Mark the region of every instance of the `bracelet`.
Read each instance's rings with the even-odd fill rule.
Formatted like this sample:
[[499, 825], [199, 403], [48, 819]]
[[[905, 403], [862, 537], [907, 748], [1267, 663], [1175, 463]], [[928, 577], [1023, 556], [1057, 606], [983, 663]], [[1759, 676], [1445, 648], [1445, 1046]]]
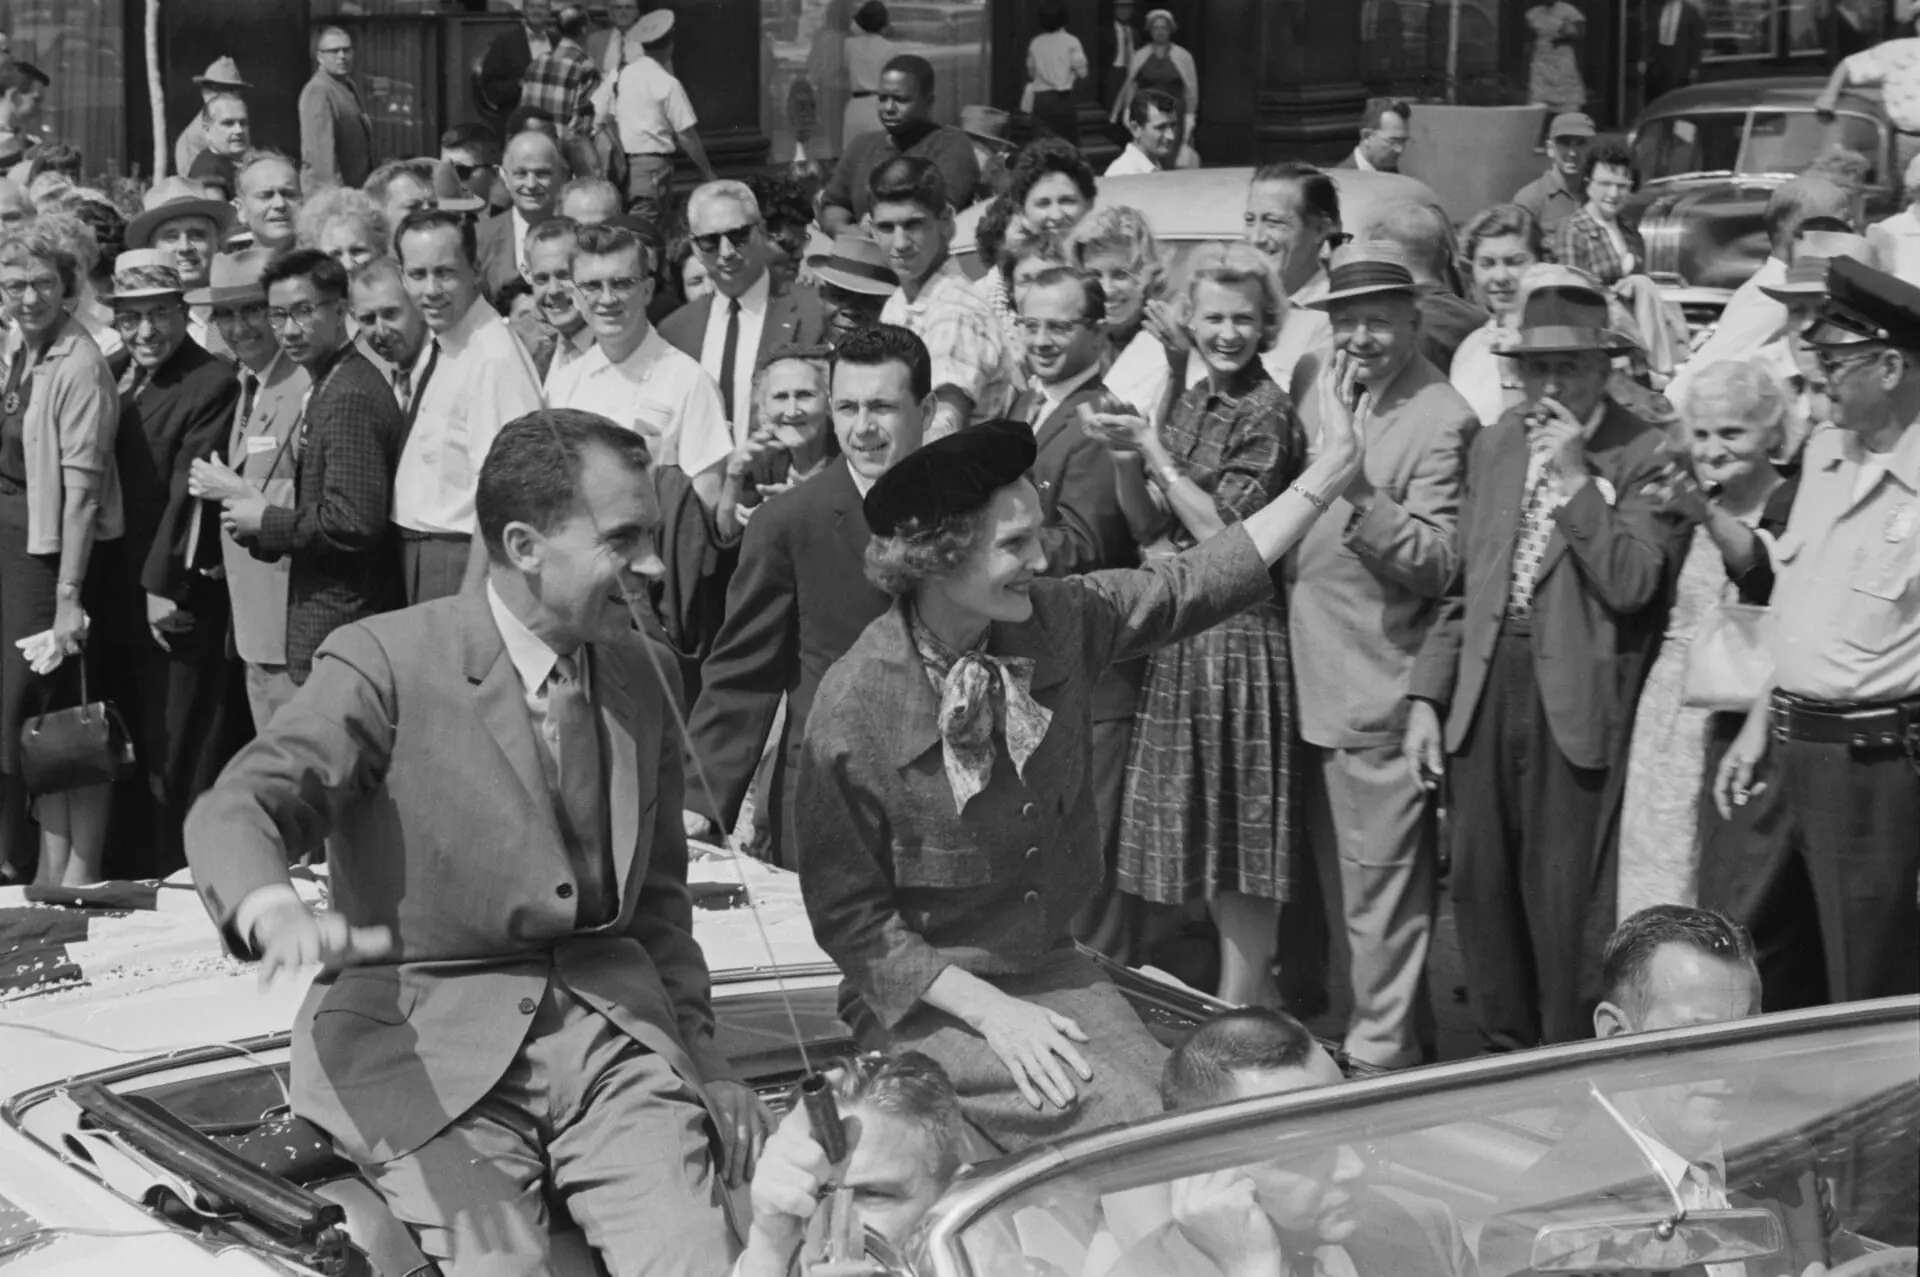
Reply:
[[1288, 490], [1301, 496], [1320, 512], [1325, 513], [1330, 507], [1330, 501], [1311, 491], [1300, 482], [1296, 481], [1290, 485]]
[[1164, 487], [1169, 490], [1183, 477], [1181, 472], [1177, 467], [1169, 465], [1158, 471]]

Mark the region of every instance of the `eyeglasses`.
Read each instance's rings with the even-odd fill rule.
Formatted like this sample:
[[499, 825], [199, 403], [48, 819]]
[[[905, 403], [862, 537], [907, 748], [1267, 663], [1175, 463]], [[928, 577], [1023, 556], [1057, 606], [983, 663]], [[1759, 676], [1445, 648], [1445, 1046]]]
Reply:
[[10, 300], [22, 300], [30, 290], [43, 299], [59, 295], [62, 291], [61, 282], [57, 277], [49, 275], [27, 279], [0, 281], [0, 291]]
[[750, 241], [758, 223], [749, 223], [744, 225], [719, 232], [691, 236], [691, 241], [700, 252], [711, 255], [718, 252], [721, 240], [723, 236], [735, 249], [743, 249]]
[[319, 49], [318, 53], [324, 56], [349, 55], [353, 52], [353, 46], [324, 47]]
[[622, 276], [603, 280], [573, 281], [573, 286], [576, 291], [590, 298], [598, 297], [604, 295], [611, 297], [624, 297], [632, 294], [642, 282], [639, 278]]
[[1060, 321], [1056, 320], [1039, 320], [1022, 317], [1015, 321], [1016, 326], [1022, 334], [1031, 338], [1043, 333], [1050, 337], [1065, 339], [1072, 337], [1076, 330], [1088, 324], [1087, 320]]
[[113, 327], [123, 334], [135, 334], [145, 322], [157, 328], [164, 323], [178, 317], [184, 309], [178, 305], [168, 305], [142, 311], [128, 311], [116, 313], [113, 319]]
[[1867, 352], [1837, 358], [1829, 354], [1825, 349], [1817, 348], [1813, 349], [1813, 359], [1826, 379], [1830, 384], [1852, 369], [1866, 364], [1879, 357], [1883, 350], [1877, 347]]
[[259, 323], [269, 315], [268, 306], [263, 302], [255, 302], [236, 307], [216, 307], [211, 310], [210, 319], [214, 324], [225, 326], [238, 322]]
[[335, 304], [329, 301], [317, 304], [302, 303], [290, 308], [271, 308], [265, 312], [269, 327], [277, 331], [290, 323], [303, 330], [310, 327], [318, 313], [324, 308]]

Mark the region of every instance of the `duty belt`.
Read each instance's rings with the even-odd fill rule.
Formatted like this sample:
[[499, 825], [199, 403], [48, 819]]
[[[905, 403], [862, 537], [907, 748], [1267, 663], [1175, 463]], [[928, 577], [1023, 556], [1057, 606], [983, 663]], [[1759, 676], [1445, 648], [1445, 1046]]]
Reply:
[[1904, 748], [1920, 757], [1920, 699], [1868, 704], [1817, 701], [1777, 691], [1772, 696], [1771, 730], [1774, 739], [1850, 745], [1855, 748]]

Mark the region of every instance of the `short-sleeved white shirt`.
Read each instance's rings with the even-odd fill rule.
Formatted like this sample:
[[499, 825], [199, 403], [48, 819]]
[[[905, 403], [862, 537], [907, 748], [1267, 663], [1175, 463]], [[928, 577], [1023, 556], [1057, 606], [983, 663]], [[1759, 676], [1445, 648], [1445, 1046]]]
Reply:
[[618, 364], [612, 363], [599, 345], [580, 357], [551, 370], [545, 387], [549, 406], [594, 412], [644, 436], [657, 464], [678, 466], [691, 477], [723, 462], [733, 449], [732, 434], [717, 387], [699, 363], [664, 340], [655, 329], [650, 329], [634, 352]]

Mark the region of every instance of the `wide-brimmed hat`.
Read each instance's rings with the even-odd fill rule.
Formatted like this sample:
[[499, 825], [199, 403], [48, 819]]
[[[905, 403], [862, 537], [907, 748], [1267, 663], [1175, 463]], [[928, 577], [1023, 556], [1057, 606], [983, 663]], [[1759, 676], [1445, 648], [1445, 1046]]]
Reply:
[[675, 24], [675, 15], [673, 9], [661, 8], [649, 11], [638, 19], [631, 31], [632, 36], [642, 45], [653, 44], [666, 37], [672, 30]]
[[968, 105], [961, 108], [959, 126], [962, 131], [975, 140], [995, 150], [1011, 151], [1016, 148], [1011, 139], [1012, 116], [1008, 111], [987, 105]]
[[1530, 268], [1523, 282], [1518, 332], [1500, 353], [1514, 357], [1539, 354], [1599, 351], [1614, 355], [1636, 348], [1633, 340], [1609, 326], [1609, 308], [1606, 295], [1589, 277], [1567, 267], [1553, 266], [1544, 269]]
[[231, 87], [251, 89], [252, 85], [242, 77], [234, 59], [229, 56], [222, 56], [211, 63], [203, 74], [192, 77], [192, 83], [200, 87]]
[[128, 222], [124, 242], [129, 249], [149, 247], [153, 235], [160, 225], [177, 218], [195, 216], [207, 218], [215, 224], [216, 240], [224, 240], [237, 221], [236, 211], [230, 203], [211, 197], [202, 184], [177, 176], [170, 176], [156, 183], [143, 198], [143, 212]]
[[117, 301], [185, 294], [185, 287], [169, 253], [150, 248], [124, 250], [115, 260], [110, 288], [101, 295], [104, 301]]
[[262, 276], [271, 256], [265, 249], [251, 249], [244, 252], [218, 254], [211, 264], [207, 286], [188, 291], [183, 297], [188, 305], [228, 305], [252, 301], [264, 301], [266, 296]]
[[898, 276], [888, 265], [886, 255], [879, 245], [867, 235], [855, 232], [846, 232], [836, 236], [828, 253], [807, 255], [805, 262], [817, 279], [846, 291], [875, 296], [889, 296], [899, 288]]
[[1326, 310], [1336, 303], [1353, 298], [1394, 293], [1413, 294], [1416, 290], [1416, 284], [1403, 252], [1395, 245], [1376, 242], [1345, 244], [1332, 255], [1328, 270], [1329, 292], [1304, 304], [1311, 308]]
[[1794, 258], [1781, 284], [1760, 284], [1760, 291], [1776, 300], [1789, 305], [1826, 296], [1829, 265], [1833, 259], [1845, 257], [1878, 267], [1878, 255], [1867, 237], [1849, 232], [1811, 231], [1799, 236], [1794, 247]]
[[433, 164], [433, 183], [436, 205], [441, 210], [456, 214], [466, 214], [475, 213], [486, 207], [487, 201], [466, 191], [451, 161], [440, 159]]

